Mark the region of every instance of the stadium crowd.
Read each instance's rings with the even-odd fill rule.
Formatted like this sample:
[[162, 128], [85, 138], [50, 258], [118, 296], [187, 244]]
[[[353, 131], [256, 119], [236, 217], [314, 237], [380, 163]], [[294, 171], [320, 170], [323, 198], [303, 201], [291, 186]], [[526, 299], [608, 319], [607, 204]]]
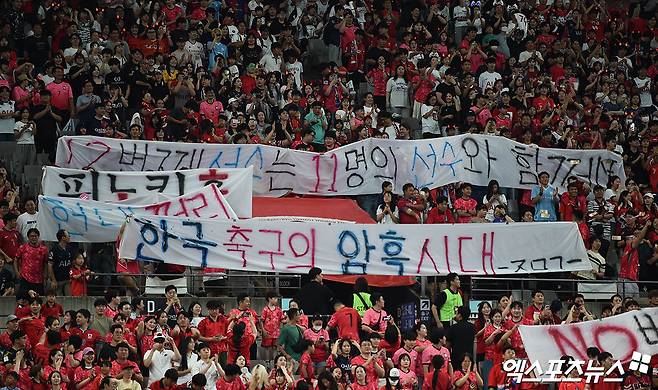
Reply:
[[[281, 390], [470, 389], [546, 388], [544, 384], [513, 384], [502, 372], [502, 361], [526, 356], [517, 325], [573, 323], [637, 310], [640, 290], [648, 290], [650, 306], [658, 306], [658, 293], [641, 283], [658, 281], [658, 122], [658, 33], [656, 1], [550, 0], [381, 0], [226, 0], [82, 0], [39, 1], [6, 0], [0, 2], [0, 142], [12, 144], [12, 154], [0, 156], [0, 295], [16, 297], [17, 306], [0, 337], [3, 389], [172, 389]], [[26, 166], [54, 163], [57, 139], [64, 134], [184, 142], [266, 144], [318, 153], [370, 137], [405, 140], [464, 134], [485, 134], [510, 138], [528, 145], [573, 149], [607, 149], [623, 156], [626, 180], [611, 176], [608, 186], [589, 187], [575, 177], [560, 194], [543, 172], [535, 189], [523, 191], [502, 188], [493, 180], [486, 189], [461, 183], [432, 190], [405, 185], [403, 194], [393, 194], [391, 183], [384, 183], [374, 216], [379, 223], [514, 223], [510, 200], [518, 200], [519, 221], [577, 221], [594, 269], [575, 276], [584, 279], [618, 279], [631, 282], [599, 314], [589, 311], [581, 295], [567, 300], [565, 311], [559, 301], [544, 305], [542, 291], [535, 291], [527, 306], [507, 295], [496, 305], [481, 303], [474, 326], [456, 274], [451, 274], [433, 300], [432, 321], [418, 322], [413, 333], [400, 332], [395, 319], [384, 311], [384, 297], [361, 286], [347, 306], [330, 299], [321, 313], [295, 300], [285, 314], [272, 293], [262, 314], [250, 309], [250, 297], [240, 296], [231, 310], [214, 300], [182, 309], [175, 287], [165, 288], [166, 309], [146, 314], [138, 280], [125, 275], [118, 278], [135, 298], [123, 302], [106, 277], [101, 278], [106, 294], [95, 302], [93, 310], [63, 311], [56, 295], [82, 296], [95, 272], [126, 272], [130, 265], [117, 258], [112, 244], [95, 245], [83, 255], [62, 229], [56, 243], [45, 244], [39, 240], [35, 194], [26, 194]], [[592, 389], [651, 389], [651, 376], [634, 371], [624, 377], [624, 383], [586, 386]], [[588, 349], [590, 360], [608, 368], [614, 355]], [[329, 297], [319, 270], [313, 269], [313, 287]], [[261, 347], [256, 357], [251, 350], [256, 343]], [[583, 381], [567, 389], [585, 388]]]

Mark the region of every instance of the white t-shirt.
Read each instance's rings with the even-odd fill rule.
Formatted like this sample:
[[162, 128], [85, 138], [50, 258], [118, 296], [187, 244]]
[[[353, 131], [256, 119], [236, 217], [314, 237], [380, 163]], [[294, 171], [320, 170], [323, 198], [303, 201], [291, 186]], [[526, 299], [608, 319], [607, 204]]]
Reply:
[[[390, 214], [385, 214], [381, 221], [377, 222], [380, 224], [392, 224], [394, 223], [392, 218]], [[399, 211], [397, 207], [396, 207], [394, 211], [392, 213], [396, 218], [397, 220], [399, 217]], [[383, 213], [384, 207], [381, 206], [383, 205], [379, 205], [376, 214], [378, 214]]]
[[435, 107], [424, 104], [421, 107], [421, 123], [422, 133], [440, 134], [440, 131], [438, 119], [438, 112], [434, 111], [428, 118], [423, 117]]
[[27, 233], [29, 229], [33, 228], [37, 228], [38, 210], [33, 215], [29, 214], [30, 213], [25, 212], [19, 215], [17, 219], [17, 230], [20, 232], [24, 242], [27, 242]]
[[409, 87], [406, 81], [402, 78], [390, 78], [387, 82], [387, 90], [390, 94], [390, 103], [391, 107], [395, 108], [402, 107], [408, 108], [410, 106], [409, 97]]
[[494, 72], [484, 71], [479, 77], [479, 86], [481, 91], [484, 92], [488, 88], [493, 88], [496, 81], [502, 79], [502, 76], [498, 72]]
[[287, 71], [293, 74], [295, 82], [296, 85], [299, 90], [302, 90], [303, 86], [302, 78], [303, 70], [303, 66], [301, 62], [297, 61], [293, 63], [292, 64], [288, 62], [287, 61], [285, 66]]
[[[463, 7], [459, 5], [458, 5], [453, 8], [453, 17], [455, 20], [455, 27], [465, 27], [469, 25], [468, 14], [469, 11], [467, 7]], [[456, 18], [466, 18], [463, 20], [459, 20]]]
[[[151, 364], [149, 368], [148, 386], [152, 385], [151, 384], [164, 378], [165, 373], [168, 369], [172, 368], [172, 360], [174, 355], [173, 351], [164, 349], [166, 350], [161, 351], [155, 350], [152, 357]], [[144, 360], [150, 355], [151, 349], [144, 354]]]
[[[34, 145], [34, 133], [35, 129], [34, 124], [30, 123], [27, 128], [23, 131], [22, 135], [16, 141], [17, 144]], [[19, 132], [26, 124], [21, 121], [15, 122], [14, 131]]]
[[[191, 369], [192, 369], [197, 362], [198, 360], [198, 355], [192, 351], [192, 355], [187, 357], [187, 367]], [[183, 376], [179, 376], [177, 383], [179, 385], [181, 385], [189, 383], [192, 379], [193, 374], [191, 372]], [[180, 362], [174, 362], [174, 366], [175, 368], [179, 368], [180, 366]]]
[[269, 73], [274, 72], [280, 72], [282, 68], [280, 68], [282, 61], [282, 57], [276, 58], [271, 54], [265, 54], [258, 63], [265, 69], [265, 71]]
[[[15, 120], [12, 116], [8, 118], [4, 118], [0, 119], [0, 133], [5, 134], [14, 134], [14, 130]], [[0, 102], [0, 114], [14, 114], [15, 110], [15, 102], [11, 100], [6, 101], [8, 102]]]
[[[214, 390], [216, 387], [216, 383], [219, 379], [219, 374], [214, 363], [210, 362], [210, 366], [205, 374], [207, 382], [205, 389], [208, 390]], [[191, 371], [192, 376], [196, 375], [203, 369], [208, 365], [201, 360], [198, 360], [192, 367], [192, 373]]]
[[184, 46], [184, 50], [188, 51], [192, 57], [192, 61], [195, 67], [198, 67], [202, 65], [202, 60], [205, 54], [205, 52], [203, 44], [197, 41], [193, 43], [191, 41], [187, 41]]
[[[651, 80], [648, 76], [643, 79], [637, 77], [633, 79], [637, 88], [640, 89], [640, 107], [649, 107], [653, 105], [652, 100], [650, 88], [651, 88]], [[648, 86], [647, 90], [643, 89]]]

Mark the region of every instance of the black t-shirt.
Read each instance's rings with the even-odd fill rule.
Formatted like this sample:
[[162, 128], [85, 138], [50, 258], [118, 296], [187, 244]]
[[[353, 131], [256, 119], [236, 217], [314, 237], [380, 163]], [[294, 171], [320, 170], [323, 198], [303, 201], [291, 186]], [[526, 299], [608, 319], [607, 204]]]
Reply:
[[300, 289], [298, 297], [300, 301], [304, 313], [310, 316], [317, 314], [329, 314], [333, 312], [332, 306], [334, 297], [330, 289], [326, 286], [315, 281], [311, 281]]
[[127, 87], [126, 79], [125, 75], [121, 72], [116, 73], [112, 72], [109, 72], [105, 77], [105, 82], [107, 86], [119, 86], [121, 89], [124, 95], [125, 95]]
[[25, 47], [29, 49], [26, 50], [29, 61], [34, 64], [43, 64], [48, 61], [51, 48], [47, 38], [43, 35], [38, 38], [33, 35], [25, 38]]
[[[185, 130], [184, 126], [176, 123], [168, 122], [166, 129], [171, 138], [177, 140], [181, 139]], [[186, 117], [182, 109], [173, 109], [168, 116], [179, 121], [183, 120]]]
[[247, 65], [251, 63], [257, 64], [261, 60], [262, 48], [256, 44], [253, 48], [251, 48], [244, 44], [240, 50], [243, 56], [243, 64]]
[[[48, 113], [42, 117], [38, 119], [35, 118], [34, 121], [38, 130], [35, 135], [35, 139], [46, 140], [55, 140], [57, 137], [57, 121]], [[30, 115], [34, 118], [34, 115], [44, 110], [46, 105], [40, 104], [33, 107]], [[53, 107], [52, 111], [60, 116], [60, 111]]]
[[99, 119], [94, 116], [83, 124], [83, 126], [86, 130], [86, 135], [90, 135], [102, 137], [110, 137], [113, 135], [111, 129], [108, 128], [110, 123], [106, 118]]
[[448, 328], [446, 332], [446, 337], [448, 341], [450, 341], [452, 347], [451, 352], [451, 359], [454, 369], [460, 369], [460, 363], [461, 359], [466, 352], [472, 353], [473, 346], [475, 335], [476, 334], [474, 325], [467, 321], [459, 321]]
[[69, 271], [76, 254], [76, 246], [72, 244], [67, 245], [66, 248], [62, 248], [59, 244], [55, 244], [49, 252], [48, 258], [48, 262], [52, 264], [55, 277], [57, 281], [65, 281], [69, 279]]
[[3, 269], [1, 270], [0, 271], [0, 295], [4, 294], [5, 290], [11, 287], [14, 287], [15, 285], [13, 274], [8, 270], [7, 269]]
[[131, 93], [128, 99], [130, 107], [136, 108], [139, 104], [144, 94], [148, 89], [146, 86], [137, 84], [137, 81], [148, 83], [147, 75], [140, 70], [136, 69], [129, 74], [128, 80], [131, 86]]

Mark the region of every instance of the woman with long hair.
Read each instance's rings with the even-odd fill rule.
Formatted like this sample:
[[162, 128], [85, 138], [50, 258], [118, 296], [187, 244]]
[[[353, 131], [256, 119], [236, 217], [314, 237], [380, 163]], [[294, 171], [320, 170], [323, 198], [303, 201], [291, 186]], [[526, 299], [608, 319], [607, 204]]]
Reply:
[[501, 192], [499, 183], [495, 180], [491, 180], [488, 184], [487, 189], [487, 193], [484, 197], [482, 202], [487, 208], [487, 213], [485, 219], [490, 222], [493, 222], [494, 218], [494, 213], [496, 206], [503, 205], [506, 209], [508, 202], [505, 195]]
[[215, 388], [215, 384], [224, 373], [218, 361], [218, 355], [211, 356], [211, 350], [208, 344], [202, 343], [198, 345], [198, 360], [191, 367], [191, 372], [192, 376], [199, 374], [205, 375], [207, 383], [206, 389], [210, 390]]
[[402, 353], [399, 357], [399, 377], [401, 388], [405, 390], [412, 390], [417, 387], [419, 382], [414, 369], [411, 365], [411, 356], [407, 353]]
[[378, 223], [385, 224], [395, 224], [399, 222], [399, 211], [396, 205], [393, 201], [393, 196], [391, 192], [385, 192], [383, 195], [383, 203], [378, 206], [376, 214], [376, 218]]
[[197, 301], [192, 301], [194, 302], [191, 302], [188, 309], [188, 314], [189, 312], [192, 317], [192, 321], [191, 319], [190, 324], [191, 326], [196, 328], [199, 324], [205, 317], [202, 316], [202, 308], [201, 304]]
[[475, 368], [475, 363], [471, 355], [466, 352], [462, 357], [459, 370], [455, 370], [453, 377], [453, 383], [456, 390], [460, 390], [477, 389], [482, 388], [484, 382]]
[[476, 359], [479, 364], [479, 368], [483, 378], [485, 378], [485, 383], [488, 378], [488, 374], [493, 364], [492, 360], [486, 360], [485, 355], [487, 348], [484, 335], [486, 328], [491, 322], [491, 316], [492, 308], [489, 302], [483, 301], [478, 306], [478, 317], [475, 322], [476, 338], [476, 351], [477, 355]]
[[332, 374], [328, 371], [323, 371], [318, 375], [317, 386], [317, 390], [340, 390], [338, 383]]
[[157, 321], [155, 316], [146, 316], [143, 321], [139, 323], [136, 329], [136, 335], [140, 345], [141, 351], [147, 351], [153, 348], [154, 342], [154, 335], [158, 332], [157, 327]]
[[251, 376], [251, 380], [247, 388], [249, 390], [265, 390], [269, 388], [269, 375], [266, 369], [263, 365], [259, 364], [252, 369]]
[[199, 358], [195, 351], [196, 343], [194, 338], [190, 336], [183, 338], [180, 344], [181, 359], [177, 369], [179, 377], [177, 384], [181, 385], [190, 382], [192, 378], [192, 370]]
[[70, 380], [68, 376], [68, 370], [64, 364], [64, 355], [62, 351], [58, 349], [54, 349], [50, 351], [48, 359], [48, 364], [44, 368], [44, 373], [43, 377], [50, 377], [51, 373], [55, 372], [59, 372], [61, 376], [64, 383], [68, 383]]
[[431, 368], [429, 372], [425, 375], [422, 387], [423, 390], [448, 390], [452, 388], [451, 379], [448, 374], [446, 370], [441, 370], [445, 363], [444, 358], [440, 355], [435, 355], [431, 361]]
[[410, 113], [409, 110], [411, 106], [409, 95], [409, 83], [407, 79], [405, 66], [401, 64], [402, 65], [398, 65], [393, 76], [389, 78], [386, 84], [386, 105], [391, 113], [397, 114], [403, 117], [409, 117]]
[[354, 371], [354, 380], [348, 387], [349, 390], [377, 390], [377, 383], [369, 383], [366, 379], [366, 368], [361, 365], [357, 365]]
[[246, 326], [245, 322], [239, 321], [228, 333], [228, 364], [234, 364], [237, 357], [241, 355], [245, 357], [247, 366], [249, 365], [250, 347], [254, 343], [257, 332], [256, 326], [252, 317], [250, 315], [249, 320], [252, 332], [248, 333], [246, 331]]
[[338, 339], [333, 344], [330, 359], [328, 363], [328, 367], [337, 367], [342, 370], [344, 379], [351, 376], [351, 360], [353, 356], [352, 349], [358, 350], [359, 347], [357, 343], [348, 339]]
[[294, 386], [293, 385], [293, 379], [289, 373], [288, 369], [284, 366], [285, 367], [276, 368], [275, 373], [274, 371], [275, 376], [274, 383], [270, 388], [272, 390], [292, 390]]
[[385, 379], [385, 385], [379, 390], [401, 390], [406, 388], [402, 386], [401, 381], [401, 371], [396, 368], [392, 368], [389, 372]]

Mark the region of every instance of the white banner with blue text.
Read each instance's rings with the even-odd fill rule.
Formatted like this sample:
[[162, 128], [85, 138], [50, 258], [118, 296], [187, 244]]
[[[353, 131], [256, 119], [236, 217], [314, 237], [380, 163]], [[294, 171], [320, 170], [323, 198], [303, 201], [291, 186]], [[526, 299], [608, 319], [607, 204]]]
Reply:
[[427, 187], [432, 188], [462, 181], [485, 187], [494, 178], [503, 187], [529, 189], [538, 182], [538, 173], [545, 171], [550, 173], [550, 184], [564, 191], [569, 177], [573, 176], [591, 185], [597, 184], [606, 185], [610, 177], [616, 175], [625, 180], [622, 156], [606, 150], [576, 150], [543, 148], [519, 143], [503, 137], [466, 134], [444, 138], [409, 141], [370, 139], [346, 145], [322, 154], [255, 144], [238, 145], [179, 143], [125, 140], [83, 136], [59, 138], [57, 153], [57, 167], [119, 171], [162, 171], [195, 168], [239, 168], [254, 166], [254, 193], [260, 196], [280, 196], [289, 192], [330, 196], [335, 195], [358, 195], [380, 193], [383, 181], [392, 181], [398, 194], [405, 183], [413, 183], [417, 188]]
[[174, 171], [139, 172], [83, 170], [46, 166], [44, 170], [42, 180], [43, 195], [50, 197], [80, 198], [126, 205], [140, 205], [156, 203], [199, 190], [208, 185], [215, 184], [231, 206], [239, 218], [252, 218], [253, 170], [251, 166], [244, 168], [211, 168]]
[[591, 268], [582, 239], [574, 222], [541, 223], [429, 225], [338, 224], [251, 220], [229, 221], [205, 220], [165, 217], [145, 217], [130, 219], [121, 240], [120, 257], [145, 261], [159, 261], [197, 267], [215, 267], [237, 270], [290, 273], [302, 273], [315, 266], [320, 267], [327, 274], [414, 275], [434, 275], [455, 272], [465, 275], [525, 274], [530, 273], [586, 270]]
[[215, 183], [198, 190], [154, 204], [144, 205], [127, 205], [123, 203], [112, 203], [61, 197], [39, 196], [39, 212], [37, 224], [40, 230], [42, 240], [49, 241], [57, 241], [56, 234], [59, 229], [68, 230], [72, 242], [113, 242], [117, 239], [121, 226], [129, 216], [169, 216], [193, 218], [228, 220], [236, 220], [238, 217]]

